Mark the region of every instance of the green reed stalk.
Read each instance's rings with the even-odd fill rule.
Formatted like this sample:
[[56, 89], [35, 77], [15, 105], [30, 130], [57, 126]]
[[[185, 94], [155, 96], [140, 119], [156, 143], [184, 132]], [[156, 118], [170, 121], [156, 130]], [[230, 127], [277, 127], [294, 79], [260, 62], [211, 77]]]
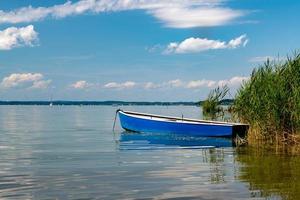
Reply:
[[227, 94], [229, 92], [229, 88], [226, 86], [225, 86], [222, 88], [218, 87], [210, 92], [207, 99], [204, 101], [202, 106], [203, 110], [203, 114], [206, 118], [215, 119], [219, 117], [223, 117], [224, 115], [224, 110], [221, 106], [221, 102]]
[[266, 61], [264, 64], [253, 70], [250, 80], [245, 82], [238, 91], [235, 98], [233, 108], [233, 113], [238, 120], [250, 125], [250, 129], [248, 134], [249, 138], [254, 140], [261, 139], [272, 143], [276, 142], [295, 143], [299, 141], [300, 127], [300, 53], [291, 58], [289, 56], [285, 62], [275, 61]]

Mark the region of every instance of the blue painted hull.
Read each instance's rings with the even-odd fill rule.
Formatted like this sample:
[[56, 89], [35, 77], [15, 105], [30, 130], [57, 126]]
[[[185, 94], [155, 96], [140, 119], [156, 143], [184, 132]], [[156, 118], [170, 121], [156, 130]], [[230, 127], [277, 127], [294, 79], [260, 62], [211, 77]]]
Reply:
[[119, 116], [121, 125], [125, 130], [136, 132], [153, 133], [164, 133], [181, 134], [193, 136], [216, 137], [232, 137], [233, 135], [234, 125], [226, 124], [219, 124], [199, 122], [200, 123], [191, 123], [183, 121], [181, 122], [177, 120], [175, 121], [168, 121], [148, 119], [139, 116], [135, 116], [122, 111], [118, 111]]

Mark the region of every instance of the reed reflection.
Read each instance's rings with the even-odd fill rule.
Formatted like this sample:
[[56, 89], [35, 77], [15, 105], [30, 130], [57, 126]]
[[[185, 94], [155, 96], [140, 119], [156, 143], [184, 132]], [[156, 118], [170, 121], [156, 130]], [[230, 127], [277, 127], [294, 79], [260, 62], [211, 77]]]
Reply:
[[290, 200], [296, 200], [300, 199], [300, 156], [294, 156], [283, 154], [277, 154], [273, 151], [263, 149], [251, 148], [245, 148], [237, 149], [237, 154], [236, 159], [242, 166], [240, 169], [240, 174], [238, 178], [242, 181], [249, 183], [249, 188], [253, 197], [260, 197], [273, 198], [277, 196], [283, 199]]
[[[234, 158], [230, 155], [232, 151], [232, 140], [227, 138], [193, 137], [186, 135], [176, 135], [159, 133], [153, 134], [125, 132], [120, 133], [119, 148], [121, 152], [128, 152], [128, 150], [134, 150], [137, 152], [144, 152], [143, 155], [158, 150], [160, 156], [155, 159], [160, 159], [160, 168], [154, 167], [155, 165], [149, 163], [144, 165], [153, 165], [153, 170], [149, 168], [144, 177], [147, 180], [156, 180], [155, 182], [165, 181], [168, 180], [168, 183], [172, 183], [168, 189], [161, 194], [154, 196], [159, 199], [162, 198], [211, 198], [212, 196], [218, 200], [220, 197], [220, 193], [213, 193], [211, 188], [222, 188], [222, 192], [226, 193], [233, 190], [232, 185], [228, 184], [234, 180]], [[138, 159], [139, 163], [142, 163], [143, 158]], [[228, 195], [228, 199], [232, 199], [232, 196]], [[170, 158], [168, 160], [165, 155]]]

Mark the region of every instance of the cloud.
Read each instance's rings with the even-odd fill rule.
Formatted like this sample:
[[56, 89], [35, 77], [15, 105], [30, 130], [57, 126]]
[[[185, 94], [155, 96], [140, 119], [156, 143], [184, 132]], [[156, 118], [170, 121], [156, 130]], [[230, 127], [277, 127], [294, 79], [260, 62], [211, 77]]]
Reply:
[[84, 80], [79, 80], [81, 81], [78, 81], [70, 85], [71, 88], [78, 89], [86, 89], [94, 85], [90, 83], [88, 83], [88, 82]]
[[207, 80], [203, 79], [204, 80], [197, 80], [191, 81], [186, 84], [186, 88], [192, 89], [204, 87], [208, 87], [210, 88], [215, 86], [216, 85], [216, 81], [211, 80]]
[[192, 89], [205, 88], [203, 87], [210, 88], [216, 87], [220, 86], [221, 87], [226, 85], [231, 88], [240, 86], [243, 82], [248, 80], [250, 78], [248, 77], [240, 76], [236, 76], [229, 79], [219, 80], [208, 80], [204, 79], [200, 80], [195, 80], [187, 82], [185, 86], [187, 88]]
[[9, 50], [13, 48], [24, 46], [34, 46], [37, 41], [38, 41], [38, 33], [34, 30], [34, 26], [32, 25], [27, 25], [29, 26], [19, 28], [13, 27], [8, 28], [2, 31], [0, 31], [0, 50]]
[[[167, 81], [164, 81], [160, 83], [147, 82], [143, 83], [139, 83], [132, 81], [127, 81], [122, 83], [112, 82], [107, 83], [102, 86], [103, 88], [110, 89], [128, 89], [137, 88], [149, 90], [158, 89], [174, 89], [176, 88], [189, 89], [212, 88], [227, 85], [230, 87], [234, 87], [238, 86], [244, 81], [249, 79], [249, 77], [236, 76], [229, 79], [219, 80], [209, 80], [205, 79], [197, 80], [185, 81], [178, 79], [171, 80]], [[95, 86], [97, 86], [101, 84], [92, 84], [82, 80], [83, 81], [78, 81], [72, 84], [71, 87], [77, 89], [85, 89], [95, 85]]]
[[257, 56], [259, 57], [254, 57], [249, 59], [249, 62], [266, 62], [268, 60], [273, 61], [271, 60], [276, 60], [281, 61], [285, 59], [286, 58], [282, 57], [277, 56], [279, 57], [269, 56]]
[[181, 87], [184, 83], [179, 79], [175, 79], [177, 80], [171, 80], [166, 83], [164, 83], [164, 85], [172, 87]]
[[51, 82], [51, 80], [44, 80], [44, 76], [42, 74], [38, 73], [13, 73], [8, 76], [3, 78], [2, 82], [0, 83], [0, 87], [5, 89], [14, 88], [18, 88], [37, 89], [43, 89], [48, 88]]
[[233, 77], [231, 79], [223, 80], [218, 81], [217, 85], [222, 87], [223, 86], [228, 85], [226, 86], [232, 87], [236, 87], [240, 85], [245, 81], [249, 80], [250, 78], [251, 77], [240, 76], [237, 76]]
[[[227, 24], [235, 19], [244, 15], [242, 11], [235, 10], [227, 8], [212, 6], [189, 7], [179, 6], [178, 7], [174, 6], [175, 7], [164, 7], [157, 9], [155, 9], [148, 11], [152, 14], [157, 18], [164, 22], [167, 27], [180, 28], [205, 27], [219, 26]], [[175, 16], [181, 16], [179, 17], [173, 17]]]
[[241, 46], [245, 47], [249, 41], [249, 39], [248, 39], [246, 34], [244, 34], [236, 38], [229, 41], [226, 46], [228, 48], [237, 48]]
[[136, 84], [136, 83], [132, 81], [127, 81], [123, 83], [111, 82], [106, 84], [102, 87], [109, 89], [125, 89], [132, 88], [137, 85]]
[[249, 77], [241, 76], [235, 76], [229, 79], [219, 80], [211, 80], [203, 79], [199, 80], [183, 81], [179, 79], [178, 79], [167, 81], [160, 83], [156, 83], [148, 82], [144, 85], [144, 89], [149, 89], [168, 88], [180, 88], [191, 89], [210, 88], [214, 88], [219, 86], [221, 87], [226, 85], [231, 88], [235, 88], [239, 86], [245, 81], [249, 80]]
[[158, 83], [148, 82], [144, 84], [144, 89], [150, 89], [167, 88], [178, 88], [183, 86], [184, 82], [179, 79], [173, 79], [175, 80], [166, 81], [162, 83]]
[[[96, 13], [111, 12], [131, 10], [144, 10], [149, 14], [155, 17], [168, 27], [177, 28], [207, 27], [212, 26], [218, 26], [227, 24], [242, 16], [246, 15], [245, 11], [229, 8], [224, 6], [224, 0], [146, 0], [81, 0], [76, 2], [67, 1], [66, 3], [47, 7], [37, 7], [35, 8], [31, 6], [25, 7], [10, 11], [6, 11], [0, 10], [0, 23], [20, 23], [38, 21], [47, 18], [63, 18], [68, 16], [84, 14], [85, 13]], [[179, 17], [173, 17], [175, 16], [181, 16]]]
[[240, 76], [236, 76], [229, 79], [219, 80], [208, 80], [204, 79], [200, 80], [195, 80], [187, 82], [185, 85], [186, 88], [192, 89], [205, 88], [203, 87], [210, 88], [221, 86], [220, 87], [227, 85], [229, 87], [234, 88], [239, 86], [245, 81], [249, 80], [249, 77]]
[[44, 89], [48, 88], [50, 84], [52, 81], [53, 80], [41, 80], [37, 81], [34, 81], [31, 87], [29, 88], [34, 89]]
[[227, 42], [222, 41], [218, 40], [212, 40], [205, 38], [196, 38], [192, 37], [184, 40], [184, 41], [177, 43], [179, 42], [173, 42], [168, 45], [164, 52], [164, 53], [169, 54], [175, 54], [194, 53], [217, 49], [233, 49], [237, 48], [241, 46], [245, 46], [248, 42], [247, 36], [245, 34], [238, 37]]
[[148, 82], [144, 84], [144, 88], [147, 89], [156, 89], [161, 87], [161, 85], [153, 83], [154, 82]]

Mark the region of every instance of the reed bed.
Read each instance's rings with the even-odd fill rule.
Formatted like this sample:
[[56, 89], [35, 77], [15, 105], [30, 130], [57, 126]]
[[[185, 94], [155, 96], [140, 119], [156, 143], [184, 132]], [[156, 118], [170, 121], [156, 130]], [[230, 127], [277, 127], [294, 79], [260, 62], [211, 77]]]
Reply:
[[300, 53], [295, 53], [294, 57], [289, 57], [284, 61], [272, 61], [268, 60], [262, 65], [254, 69], [249, 80], [245, 82], [237, 92], [232, 109], [233, 116], [239, 121], [250, 125], [250, 128], [248, 132], [248, 142], [250, 143], [267, 142], [271, 144], [300, 144]]
[[225, 112], [226, 111], [221, 105], [222, 99], [223, 101], [225, 97], [228, 93], [229, 92], [229, 88], [226, 86], [222, 87], [218, 87], [210, 92], [207, 99], [203, 102], [202, 106], [203, 112], [203, 116], [207, 119], [213, 119], [224, 118]]

